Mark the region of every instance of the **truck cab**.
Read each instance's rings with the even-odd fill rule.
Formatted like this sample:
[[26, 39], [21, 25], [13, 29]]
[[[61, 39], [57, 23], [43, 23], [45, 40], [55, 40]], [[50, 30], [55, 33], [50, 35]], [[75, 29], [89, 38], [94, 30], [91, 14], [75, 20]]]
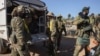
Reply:
[[0, 24], [0, 53], [5, 53], [7, 50], [9, 43], [10, 45], [9, 37], [10, 39], [11, 29], [10, 23], [12, 18], [11, 13], [14, 8], [20, 5], [23, 5], [27, 7], [31, 7], [35, 9], [36, 13], [36, 15], [39, 17], [36, 19], [31, 20], [34, 21], [30, 24], [32, 24], [29, 28], [32, 38], [32, 42], [35, 43], [36, 43], [47, 40], [48, 39], [45, 33], [46, 33], [46, 15], [47, 11], [46, 4], [43, 2], [39, 0], [0, 0], [0, 19], [1, 17]]

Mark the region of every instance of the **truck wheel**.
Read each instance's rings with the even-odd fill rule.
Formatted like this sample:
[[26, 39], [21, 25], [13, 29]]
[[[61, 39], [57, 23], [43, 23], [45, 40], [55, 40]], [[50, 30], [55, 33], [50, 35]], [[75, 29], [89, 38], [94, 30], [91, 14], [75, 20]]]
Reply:
[[6, 53], [8, 48], [7, 47], [5, 40], [0, 38], [0, 52], [1, 54]]

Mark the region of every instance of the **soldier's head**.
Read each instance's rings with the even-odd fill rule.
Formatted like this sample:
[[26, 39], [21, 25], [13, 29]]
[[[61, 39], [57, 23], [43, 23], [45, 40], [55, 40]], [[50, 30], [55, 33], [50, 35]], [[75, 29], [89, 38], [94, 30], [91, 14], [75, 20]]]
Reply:
[[47, 17], [49, 20], [54, 18], [55, 17], [53, 12], [48, 12], [47, 15]]
[[83, 7], [82, 12], [84, 15], [88, 15], [90, 7]]
[[19, 5], [17, 8], [17, 15], [21, 17], [23, 17], [24, 11], [25, 13], [25, 9], [23, 5]]
[[60, 13], [57, 17], [58, 20], [61, 20], [62, 19], [62, 15]]

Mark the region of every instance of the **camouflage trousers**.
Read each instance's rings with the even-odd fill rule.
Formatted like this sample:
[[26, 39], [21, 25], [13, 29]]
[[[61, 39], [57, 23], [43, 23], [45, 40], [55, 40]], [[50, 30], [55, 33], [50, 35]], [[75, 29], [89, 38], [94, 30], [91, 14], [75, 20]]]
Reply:
[[30, 54], [29, 54], [27, 46], [23, 45], [25, 46], [22, 46], [18, 45], [20, 46], [16, 45], [18, 46], [13, 46], [11, 52], [11, 56], [30, 56]]
[[87, 35], [83, 35], [82, 37], [78, 37], [76, 41], [76, 44], [73, 56], [79, 56], [79, 54], [84, 48], [85, 52], [85, 56], [88, 56], [89, 52], [87, 48], [88, 44], [89, 46], [90, 39], [89, 41], [89, 36]]

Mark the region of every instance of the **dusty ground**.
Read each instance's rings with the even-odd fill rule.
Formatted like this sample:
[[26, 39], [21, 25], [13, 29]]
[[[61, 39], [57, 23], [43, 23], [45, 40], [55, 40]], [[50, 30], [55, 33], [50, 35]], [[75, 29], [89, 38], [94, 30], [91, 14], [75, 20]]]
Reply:
[[[57, 56], [72, 56], [73, 55], [74, 47], [76, 39], [75, 37], [63, 37], [61, 42], [60, 53], [57, 54]], [[30, 47], [30, 51], [31, 55], [36, 56], [48, 56], [47, 50], [43, 45], [43, 43], [39, 43], [35, 45]], [[10, 53], [5, 53], [7, 54], [0, 54], [0, 56], [10, 56]], [[84, 52], [83, 50], [82, 54], [81, 52], [79, 56], [83, 56]]]

